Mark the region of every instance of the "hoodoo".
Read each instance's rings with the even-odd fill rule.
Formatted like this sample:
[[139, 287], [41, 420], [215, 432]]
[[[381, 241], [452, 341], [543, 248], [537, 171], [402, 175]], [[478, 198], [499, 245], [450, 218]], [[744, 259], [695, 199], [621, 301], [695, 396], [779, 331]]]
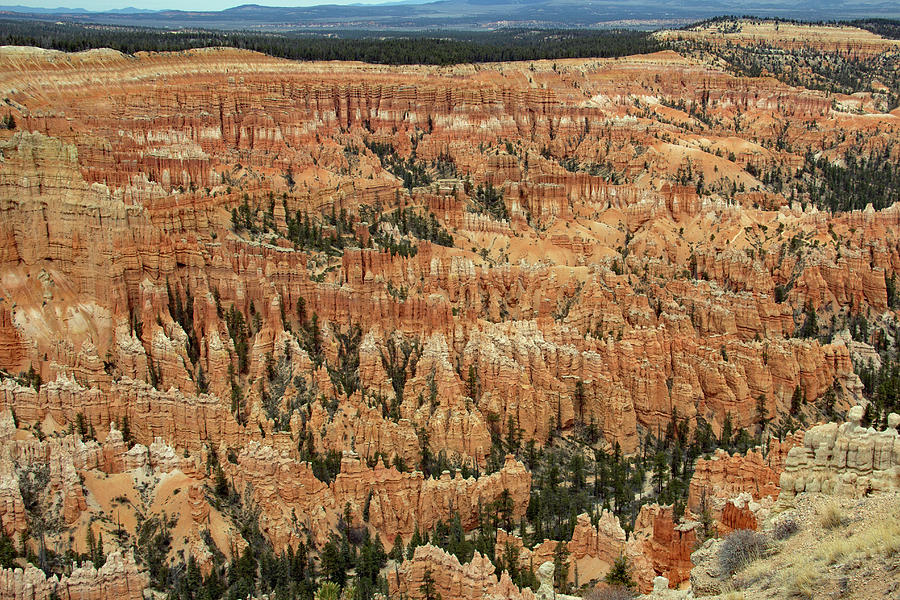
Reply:
[[[221, 43], [263, 50], [189, 46], [185, 32], [37, 24], [35, 30], [75, 36], [67, 49], [92, 47], [97, 35], [115, 48], [70, 53], [22, 46], [0, 46], [0, 599], [204, 598], [425, 599], [661, 598], [886, 597], [896, 593], [897, 526], [900, 488], [900, 295], [900, 131], [897, 24], [891, 21], [820, 25], [778, 21], [719, 19], [678, 30], [606, 33], [523, 32], [465, 40], [359, 36], [358, 45], [386, 53], [354, 62], [348, 39], [265, 32], [221, 34]], [[601, 58], [590, 55], [583, 35], [610, 41]], [[568, 37], [572, 48], [556, 56], [546, 49]], [[315, 60], [293, 60], [301, 42]]]

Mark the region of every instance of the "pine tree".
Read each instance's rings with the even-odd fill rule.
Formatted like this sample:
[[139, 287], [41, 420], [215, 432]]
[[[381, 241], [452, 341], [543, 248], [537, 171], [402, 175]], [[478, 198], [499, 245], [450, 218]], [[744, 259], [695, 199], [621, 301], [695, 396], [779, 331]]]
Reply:
[[725, 418], [720, 439], [720, 447], [729, 448], [732, 446], [733, 428], [730, 412], [727, 412]]
[[897, 297], [896, 296], [897, 289], [896, 274], [892, 273], [890, 277], [886, 279], [885, 283], [886, 285], [887, 298], [889, 307], [894, 308], [896, 304]]
[[75, 432], [83, 438], [87, 435], [87, 429], [84, 415], [81, 411], [76, 414], [75, 425]]
[[791, 398], [790, 411], [790, 415], [796, 415], [800, 412], [802, 401], [802, 393], [801, 389], [798, 384], [795, 388]]
[[296, 312], [299, 323], [302, 325], [307, 322], [306, 301], [301, 295], [297, 300], [296, 305]]
[[565, 592], [567, 588], [568, 570], [568, 558], [569, 554], [567, 546], [564, 542], [558, 542], [555, 548], [553, 562], [554, 562], [554, 588], [559, 592]]
[[613, 566], [604, 578], [605, 581], [611, 585], [616, 585], [628, 588], [633, 588], [635, 584], [631, 577], [627, 558], [624, 554], [620, 554], [615, 560]]
[[347, 571], [348, 565], [345, 553], [341, 546], [342, 540], [337, 539], [333, 534], [330, 540], [326, 543], [322, 550], [320, 558], [322, 573], [329, 581], [333, 582], [342, 587], [345, 585], [347, 578]]
[[515, 582], [519, 577], [519, 552], [517, 546], [507, 541], [505, 545], [502, 560], [502, 565], [509, 574], [510, 578]]
[[7, 569], [14, 569], [18, 566], [15, 561], [18, 554], [13, 541], [4, 529], [0, 528], [0, 567]]
[[315, 594], [315, 600], [339, 600], [340, 596], [340, 586], [332, 582], [325, 582], [320, 585]]
[[810, 300], [805, 304], [804, 313], [805, 317], [803, 325], [799, 331], [797, 337], [804, 338], [811, 338], [818, 335], [818, 330], [817, 315]]
[[126, 415], [123, 419], [121, 432], [122, 434], [123, 441], [126, 445], [126, 447], [130, 448], [134, 445], [134, 441], [132, 433], [130, 428], [130, 424], [129, 420]]
[[518, 426], [513, 416], [510, 414], [507, 420], [507, 435], [506, 444], [507, 452], [514, 454], [518, 453], [521, 443], [521, 430]]
[[430, 568], [426, 568], [423, 575], [423, 582], [420, 590], [423, 596], [423, 600], [442, 600], [442, 596], [436, 589], [435, 581]]
[[216, 470], [215, 477], [214, 494], [220, 498], [227, 498], [229, 494], [229, 488], [224, 471], [220, 465], [218, 465]]
[[575, 412], [577, 416], [579, 425], [584, 423], [584, 414], [585, 394], [584, 383], [582, 380], [578, 380], [575, 385], [573, 397]]
[[202, 366], [198, 368], [198, 373], [196, 383], [197, 390], [198, 394], [204, 394], [208, 393], [209, 388], [208, 383]]
[[657, 495], [662, 494], [663, 484], [665, 483], [668, 470], [668, 463], [665, 451], [659, 450], [654, 456], [653, 462], [652, 477], [654, 485], [656, 488]]
[[319, 318], [317, 313], [313, 313], [311, 319], [305, 323], [301, 330], [301, 347], [306, 351], [316, 368], [322, 365], [324, 358], [322, 347], [323, 342], [321, 330], [319, 326]]
[[404, 548], [402, 539], [399, 532], [395, 537], [392, 549], [388, 556], [391, 559], [399, 562], [403, 560], [404, 552]]
[[512, 519], [514, 510], [514, 501], [508, 489], [504, 488], [495, 503], [498, 518], [500, 522], [504, 527], [505, 531], [509, 532], [513, 532], [513, 523]]
[[473, 400], [477, 402], [480, 396], [480, 390], [478, 374], [474, 363], [469, 366], [466, 389], [467, 387], [467, 395]]
[[85, 542], [87, 550], [87, 556], [89, 560], [93, 561], [95, 556], [96, 550], [96, 539], [93, 530], [93, 528], [90, 524], [87, 529]]
[[100, 568], [105, 564], [106, 558], [104, 549], [104, 545], [102, 533], [100, 531], [92, 560], [95, 568]]
[[764, 395], [759, 395], [757, 398], [755, 410], [756, 414], [756, 421], [760, 426], [762, 430], [765, 426], [768, 421], [768, 411], [766, 407], [766, 400]]
[[414, 554], [415, 548], [423, 544], [420, 532], [417, 523], [416, 523], [413, 534], [407, 547], [406, 552], [407, 559], [411, 560]]
[[706, 486], [701, 491], [699, 510], [700, 533], [701, 539], [697, 540], [701, 543], [710, 537], [714, 534], [714, 522], [708, 500]]

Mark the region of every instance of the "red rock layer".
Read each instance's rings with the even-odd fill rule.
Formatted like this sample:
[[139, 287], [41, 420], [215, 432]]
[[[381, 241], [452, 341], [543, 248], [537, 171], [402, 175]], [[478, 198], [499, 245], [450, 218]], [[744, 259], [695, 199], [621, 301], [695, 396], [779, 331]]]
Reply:
[[780, 491], [778, 482], [790, 449], [803, 443], [804, 432], [799, 430], [781, 440], [773, 436], [769, 438], [765, 458], [760, 448], [752, 449], [743, 455], [736, 453], [732, 455], [720, 449], [709, 459], [697, 458], [689, 489], [688, 508], [695, 512], [700, 511], [704, 496], [710, 508], [714, 499], [729, 499], [748, 492], [756, 501], [766, 498], [777, 498]]
[[697, 547], [696, 523], [675, 524], [671, 507], [662, 507], [655, 505], [643, 505], [635, 524], [635, 533], [643, 542], [643, 553], [651, 562], [656, 573], [666, 577], [672, 587], [676, 587], [681, 583], [689, 579], [692, 566], [691, 554]]
[[[271, 447], [252, 442], [239, 454], [237, 465], [225, 464], [227, 474], [238, 491], [252, 485], [253, 498], [261, 508], [261, 530], [279, 550], [302, 541], [300, 526], [305, 526], [317, 542], [324, 542], [339, 516], [344, 515], [348, 504], [353, 525], [360, 526], [367, 523], [389, 543], [398, 535], [407, 540], [417, 527], [422, 531], [431, 531], [440, 519], [448, 523], [453, 514], [458, 514], [465, 529], [473, 529], [477, 524], [479, 511], [507, 491], [513, 503], [513, 518], [518, 519], [524, 515], [530, 492], [531, 475], [521, 463], [510, 457], [500, 471], [477, 479], [451, 475], [445, 472], [439, 479], [424, 478], [420, 472], [404, 473], [377, 463], [373, 470], [357, 459], [345, 457], [335, 481], [329, 486], [316, 479], [309, 465], [276, 453]], [[363, 518], [367, 506], [368, 522]]]
[[758, 520], [755, 514], [745, 505], [739, 506], [732, 501], [728, 501], [723, 508], [719, 521], [718, 529], [719, 535], [723, 536], [735, 530], [744, 529], [756, 530], [758, 526]]

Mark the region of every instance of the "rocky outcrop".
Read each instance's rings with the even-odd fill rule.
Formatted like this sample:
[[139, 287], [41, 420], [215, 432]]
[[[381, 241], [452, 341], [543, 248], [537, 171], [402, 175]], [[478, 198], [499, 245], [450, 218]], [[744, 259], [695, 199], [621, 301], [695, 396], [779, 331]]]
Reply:
[[114, 422], [110, 424], [110, 427], [103, 444], [103, 463], [102, 470], [107, 473], [120, 473], [126, 470], [125, 458], [128, 448], [124, 440], [122, 431], [117, 428]]
[[[653, 580], [657, 573], [651, 554], [652, 550], [645, 539], [652, 536], [654, 515], [647, 514], [640, 523], [644, 529], [631, 538], [627, 537], [618, 520], [611, 512], [604, 510], [597, 519], [597, 525], [593, 524], [590, 516], [585, 513], [578, 515], [572, 539], [564, 543], [568, 552], [569, 576], [570, 582], [574, 582], [577, 570], [579, 583], [602, 578], [621, 554], [628, 558], [631, 576], [642, 591], [649, 591], [653, 586]], [[519, 568], [534, 569], [548, 562], [553, 563], [559, 541], [545, 540], [531, 548], [526, 548], [518, 536], [500, 529], [498, 533], [495, 548], [495, 556], [506, 556], [508, 546], [518, 551]]]
[[24, 503], [20, 491], [18, 478], [12, 461], [2, 456], [0, 460], [0, 522], [5, 533], [14, 539], [21, 533], [28, 529]]
[[[655, 573], [667, 578], [670, 584], [675, 587], [689, 579], [692, 567], [691, 554], [697, 545], [696, 522], [675, 523], [672, 507], [663, 507], [655, 505], [643, 505], [635, 523], [635, 534], [642, 543], [643, 554], [650, 562]], [[652, 577], [646, 574], [641, 577], [636, 577], [644, 591], [652, 589]]]
[[434, 583], [434, 591], [446, 600], [487, 599], [535, 600], [536, 596], [529, 588], [521, 590], [514, 585], [506, 571], [497, 576], [494, 565], [488, 559], [477, 552], [470, 562], [461, 565], [457, 557], [431, 545], [417, 547], [411, 560], [404, 561], [388, 578], [391, 594], [401, 594], [405, 597], [416, 598], [424, 597], [422, 586], [428, 572]]
[[712, 503], [713, 498], [730, 498], [747, 491], [755, 498], [771, 497], [777, 498], [779, 491], [778, 483], [780, 472], [770, 467], [759, 449], [751, 449], [745, 455], [737, 454], [731, 455], [723, 450], [717, 450], [714, 456], [709, 459], [699, 458], [696, 463], [694, 474], [691, 479], [688, 506], [692, 511], [700, 511], [705, 496], [708, 503]]
[[716, 596], [724, 592], [727, 588], [727, 584], [723, 580], [718, 560], [718, 547], [721, 542], [714, 538], [710, 538], [699, 548], [691, 554], [691, 562], [696, 565], [691, 571], [690, 576], [691, 591], [694, 597]]
[[332, 527], [349, 506], [354, 525], [365, 524], [364, 513], [367, 508], [368, 524], [386, 540], [392, 540], [398, 535], [407, 540], [415, 529], [429, 531], [441, 520], [448, 522], [453, 514], [458, 514], [465, 529], [475, 528], [480, 509], [507, 493], [513, 504], [513, 519], [519, 519], [524, 515], [529, 497], [531, 476], [521, 463], [509, 456], [501, 471], [475, 479], [445, 473], [439, 478], [425, 478], [421, 472], [403, 473], [392, 467], [384, 467], [380, 462], [370, 469], [356, 458], [346, 457], [342, 460], [341, 471], [329, 486], [316, 479], [309, 464], [297, 461], [275, 451], [271, 447], [252, 442], [238, 456], [237, 465], [224, 465], [237, 491], [252, 486], [254, 499], [261, 508], [261, 529], [278, 549], [301, 541], [299, 526], [304, 525], [319, 544], [325, 542]]
[[337, 506], [344, 507], [349, 503], [353, 513], [361, 522], [364, 508], [368, 502], [369, 524], [381, 533], [383, 539], [392, 540], [398, 534], [405, 539], [411, 536], [417, 525], [420, 530], [429, 531], [441, 520], [448, 521], [452, 514], [458, 514], [465, 529], [469, 530], [477, 526], [479, 511], [507, 492], [512, 503], [512, 517], [516, 522], [525, 515], [530, 492], [531, 476], [522, 463], [508, 455], [505, 465], [498, 472], [478, 478], [465, 479], [457, 472], [454, 476], [445, 471], [439, 478], [424, 478], [421, 473], [401, 473], [393, 468], [385, 468], [377, 463], [373, 470], [356, 460], [344, 458], [341, 470], [331, 487]]
[[593, 526], [588, 515], [584, 514], [578, 516], [572, 538], [568, 545], [568, 551], [573, 558], [578, 560], [588, 556], [598, 559], [610, 566], [623, 551], [626, 541], [626, 537], [617, 518], [610, 511], [603, 511], [598, 520], [597, 525]]
[[23, 362], [26, 356], [26, 350], [19, 333], [13, 324], [9, 308], [5, 301], [0, 300], [0, 367], [14, 373], [18, 372], [23, 369]]
[[260, 529], [277, 549], [285, 549], [288, 545], [295, 546], [302, 540], [300, 533], [301, 525], [309, 530], [317, 542], [324, 543], [328, 532], [337, 519], [336, 512], [341, 509], [335, 502], [333, 494], [327, 485], [314, 477], [311, 467], [307, 463], [295, 461], [277, 452], [271, 447], [252, 442], [237, 456], [238, 464], [224, 463], [225, 471], [236, 490], [240, 493], [252, 488], [253, 499], [260, 508]]
[[728, 500], [722, 509], [717, 524], [717, 528], [719, 535], [723, 537], [734, 530], [745, 529], [757, 530], [761, 518], [765, 513], [760, 514], [761, 506], [753, 501], [749, 494], [743, 493], [738, 498]]
[[863, 415], [863, 407], [856, 406], [848, 414], [849, 421], [843, 424], [831, 423], [814, 427], [807, 431], [802, 445], [791, 449], [788, 454], [780, 481], [781, 491], [778, 504], [790, 504], [793, 497], [802, 492], [818, 492], [837, 495], [861, 496], [876, 492], [900, 489], [900, 434], [896, 431], [900, 421], [900, 416], [893, 413], [888, 416], [888, 428], [881, 432], [860, 425]]
[[717, 450], [710, 459], [698, 458], [694, 466], [694, 471], [689, 488], [688, 509], [699, 513], [705, 501], [710, 508], [718, 500], [727, 500], [746, 493], [758, 501], [764, 498], [777, 499], [780, 491], [778, 483], [783, 470], [786, 457], [792, 448], [803, 443], [804, 432], [800, 430], [781, 439], [771, 435], [764, 449], [760, 447], [750, 449], [743, 455], [736, 453], [732, 455], [721, 449]]
[[[122, 403], [85, 416], [96, 426], [131, 415], [137, 441], [147, 446], [159, 435], [178, 448], [196, 448], [196, 439], [238, 447], [257, 436], [236, 426], [227, 407], [231, 389], [226, 374], [235, 349], [221, 314], [232, 305], [247, 315], [259, 309], [262, 327], [254, 330], [252, 367], [256, 373], [286, 326], [300, 296], [323, 321], [362, 323], [381, 337], [396, 329], [428, 341], [438, 369], [440, 410], [431, 415], [412, 406], [424, 385], [412, 386], [401, 411], [409, 424], [380, 421], [362, 405], [346, 406], [320, 443], [336, 450], [352, 436], [362, 457], [399, 454], [408, 464], [415, 456], [414, 432], [425, 425], [435, 447], [483, 465], [490, 441], [486, 418], [496, 414], [503, 429], [511, 416], [526, 439], [545, 440], [551, 421], [594, 421], [608, 440], [629, 451], [637, 447], [637, 427], [664, 428], [675, 411], [685, 418], [700, 414], [718, 426], [729, 411], [736, 426], [749, 426], [759, 394], [774, 413], [798, 384], [811, 400], [852, 372], [846, 347], [788, 340], [798, 305], [861, 302], [881, 311], [886, 305], [884, 283], [899, 255], [890, 214], [832, 216], [760, 209], [759, 198], [733, 205], [662, 177], [687, 156], [656, 138], [652, 127], [632, 127], [632, 97], [683, 97], [696, 78], [714, 101], [745, 107], [747, 134], [766, 139], [772, 133], [752, 126], [757, 112], [782, 111], [787, 98], [810, 118], [828, 122], [830, 101], [768, 80], [748, 82], [669, 53], [618, 61], [568, 61], [557, 70], [535, 65], [546, 88], [518, 89], [517, 80], [534, 75], [521, 65], [496, 65], [482, 70], [340, 66], [323, 76], [322, 65], [298, 64], [231, 50], [105, 59], [102, 77], [83, 76], [95, 56], [56, 58], [9, 48], [13, 63], [0, 82], [24, 107], [22, 131], [5, 139], [1, 189], [8, 278], [0, 318], [0, 356], [22, 368], [31, 360], [48, 382], [63, 374], [87, 390], [117, 388], [118, 395], [147, 397], [138, 382], [155, 379], [164, 396], [177, 389], [201, 426], [166, 429]], [[505, 223], [471, 212], [463, 180], [444, 180], [401, 197], [426, 206], [461, 239], [454, 250], [419, 242], [417, 256], [405, 258], [375, 249], [349, 249], [322, 273], [285, 239], [286, 215], [346, 210], [356, 218], [360, 204], [388, 206], [401, 187], [370, 151], [350, 152], [376, 131], [403, 153], [421, 123], [432, 124], [416, 148], [421, 159], [451, 158], [460, 172], [503, 189], [512, 219]], [[230, 229], [230, 211], [245, 195], [263, 212], [272, 194], [278, 232], [255, 238]], [[187, 356], [187, 332], [169, 316], [166, 281], [179, 293], [191, 291], [199, 357]], [[840, 257], [829, 244], [812, 245], [803, 261], [780, 249], [800, 231], [825, 239], [829, 223], [844, 239]], [[649, 183], [615, 183], [586, 169], [607, 164], [625, 174], [650, 173]], [[745, 171], [709, 151], [699, 155], [750, 188]], [[468, 366], [478, 369], [481, 388], [471, 407], [463, 401]], [[201, 367], [218, 402], [192, 401]], [[576, 407], [571, 400], [575, 377], [587, 385], [586, 403]], [[477, 250], [485, 234], [499, 237], [487, 260]], [[774, 303], [774, 288], [791, 279], [788, 303]], [[520, 237], [541, 250], [536, 256], [521, 248], [500, 249]], [[574, 156], [585, 168], [569, 172], [556, 156]], [[41, 301], [33, 314], [29, 280], [39, 282]], [[484, 147], [494, 139], [508, 139], [515, 152]], [[376, 368], [368, 384], [383, 390], [387, 382]], [[648, 100], [648, 121], [665, 106]], [[718, 232], [715, 241], [694, 234], [709, 227]], [[732, 145], [730, 130], [711, 143]], [[692, 255], [696, 273], [681, 278]], [[234, 67], [246, 74], [240, 83], [229, 75]], [[294, 181], [289, 194], [284, 174], [290, 167]], [[168, 423], [184, 416], [164, 409]], [[90, 133], [72, 136], [73, 122]], [[562, 139], [583, 139], [571, 149]]]
[[[626, 535], [617, 518], [610, 511], [603, 511], [599, 517], [596, 526], [592, 525], [588, 515], [583, 514], [578, 517], [572, 539], [567, 545], [571, 560], [577, 567], [580, 582], [602, 578], [620, 555], [624, 555], [628, 560], [631, 576], [640, 590], [647, 591], [652, 588], [652, 581], [656, 574], [651, 557], [640, 535], [634, 535], [626, 540]], [[551, 552], [547, 558], [552, 561], [554, 547], [545, 543], [544, 547]], [[541, 563], [537, 558], [532, 557], [532, 563]]]
[[896, 47], [896, 42], [863, 29], [849, 26], [838, 27], [801, 23], [791, 24], [781, 23], [774, 20], [742, 20], [736, 19], [731, 21], [720, 21], [713, 25], [702, 25], [685, 30], [665, 31], [656, 34], [661, 38], [686, 40], [701, 39], [715, 44], [754, 45], [763, 43], [787, 50], [813, 49], [823, 52], [837, 52], [843, 55], [859, 57], [874, 56], [892, 49]]
[[74, 568], [70, 576], [59, 579], [54, 575], [48, 579], [43, 572], [30, 564], [24, 569], [0, 569], [0, 598], [46, 600], [55, 597], [65, 600], [142, 600], [147, 581], [145, 575], [139, 572], [131, 553], [124, 554], [113, 552], [107, 556], [105, 564], [98, 569], [89, 564]]
[[802, 445], [805, 433], [801, 428], [793, 433], [785, 436], [783, 440], [773, 436], [769, 440], [766, 455], [766, 463], [768, 467], [779, 474], [783, 471], [785, 462], [788, 454], [792, 448]]
[[146, 384], [124, 378], [114, 383], [106, 391], [96, 387], [85, 387], [64, 376], [60, 376], [54, 381], [47, 382], [37, 391], [29, 387], [24, 387], [9, 379], [0, 382], [0, 408], [13, 408], [20, 419], [30, 422], [42, 421], [48, 414], [59, 424], [74, 424], [78, 413], [83, 414], [86, 425], [92, 425], [98, 430], [107, 430], [112, 423], [121, 423], [127, 416], [134, 439], [149, 447], [158, 437], [178, 447], [199, 450], [209, 443], [217, 446], [222, 443], [234, 448], [250, 436], [238, 425], [231, 413], [215, 397], [186, 395], [172, 389], [163, 393]]

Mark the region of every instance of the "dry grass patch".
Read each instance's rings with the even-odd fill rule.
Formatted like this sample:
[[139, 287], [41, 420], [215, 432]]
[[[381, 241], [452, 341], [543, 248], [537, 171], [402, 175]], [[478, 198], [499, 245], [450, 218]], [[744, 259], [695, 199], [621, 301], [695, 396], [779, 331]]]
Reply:
[[772, 565], [765, 561], [755, 561], [746, 566], [740, 573], [742, 580], [749, 582], [758, 581], [772, 574]]
[[844, 524], [844, 516], [840, 508], [837, 504], [832, 502], [824, 507], [820, 515], [820, 524], [824, 529], [829, 530], [839, 527]]
[[900, 523], [895, 518], [880, 526], [866, 529], [848, 536], [840, 536], [825, 543], [814, 556], [818, 559], [823, 560], [828, 564], [834, 564], [843, 558], [858, 555], [862, 555], [868, 558], [881, 555], [891, 557], [900, 553]]
[[811, 562], [804, 562], [796, 565], [788, 570], [784, 577], [784, 589], [792, 596], [810, 599], [814, 598], [817, 590], [820, 586], [819, 578], [817, 574], [818, 570]]
[[900, 554], [900, 522], [894, 517], [885, 528], [879, 531], [873, 531], [871, 534], [878, 537], [878, 541], [884, 554], [889, 557], [893, 557]]
[[[900, 553], [900, 521], [891, 518], [888, 522], [847, 535], [844, 531], [833, 534], [832, 538], [822, 543], [818, 549], [810, 558], [801, 561], [786, 569], [782, 577], [782, 587], [790, 596], [811, 599], [817, 597], [817, 592], [821, 590], [822, 583], [820, 574], [824, 571], [824, 567], [854, 558], [892, 557]], [[843, 515], [836, 505], [828, 505], [821, 514], [821, 525], [832, 530], [843, 523]]]
[[891, 519], [879, 526], [871, 528], [856, 534], [847, 539], [850, 552], [862, 554], [869, 558], [880, 555], [892, 557], [900, 553], [900, 522], [896, 519]]
[[817, 558], [822, 559], [829, 565], [836, 563], [853, 551], [850, 539], [841, 536], [824, 543], [816, 554]]

